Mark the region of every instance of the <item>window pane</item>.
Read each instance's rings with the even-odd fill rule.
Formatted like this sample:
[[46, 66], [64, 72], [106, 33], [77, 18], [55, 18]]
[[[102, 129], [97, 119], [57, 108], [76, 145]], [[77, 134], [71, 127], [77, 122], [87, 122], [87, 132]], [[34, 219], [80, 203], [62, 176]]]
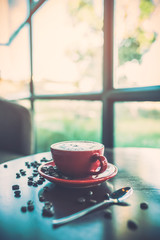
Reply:
[[11, 36], [20, 26], [26, 19], [28, 17], [29, 13], [29, 0], [0, 0], [0, 30], [1, 28], [0, 37], [0, 43], [8, 43]]
[[115, 39], [115, 49], [114, 56], [115, 54], [114, 71], [114, 88], [132, 87], [151, 86], [156, 85], [160, 85], [160, 69], [159, 65], [160, 59], [160, 49], [159, 45], [160, 37], [160, 1], [142, 0], [116, 0], [115, 13], [115, 31], [114, 35]]
[[9, 46], [0, 46], [0, 53], [1, 51], [0, 58], [0, 96], [6, 98], [10, 99], [14, 98], [23, 97], [27, 95], [29, 95], [29, 90], [30, 70], [29, 39], [29, 32], [28, 25], [26, 25], [19, 33]]
[[38, 101], [38, 99], [35, 103], [35, 116], [37, 131], [37, 151], [39, 152], [46, 151], [50, 151], [50, 145], [55, 142], [67, 140], [88, 140], [101, 142], [101, 115], [102, 107], [101, 102], [95, 101], [92, 102], [90, 101], [55, 100], [50, 100]]
[[114, 121], [115, 130], [114, 135], [115, 133], [115, 140], [114, 145], [117, 147], [147, 147], [160, 148], [160, 102], [134, 102], [128, 103], [124, 102], [126, 103], [116, 103], [115, 106], [114, 110], [115, 114], [115, 123]]
[[34, 85], [35, 93], [40, 94], [67, 93], [83, 92], [100, 91], [102, 88], [102, 65], [103, 33], [102, 29], [103, 23], [103, 15], [102, 2], [98, 0], [91, 1], [71, 0], [58, 0], [60, 1], [53, 0], [45, 3], [33, 16], [33, 65]]

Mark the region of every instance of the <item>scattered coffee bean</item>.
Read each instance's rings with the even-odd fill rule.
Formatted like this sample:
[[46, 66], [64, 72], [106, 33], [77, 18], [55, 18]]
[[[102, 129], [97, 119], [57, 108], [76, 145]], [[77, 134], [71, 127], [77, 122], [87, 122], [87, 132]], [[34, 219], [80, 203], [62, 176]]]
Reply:
[[21, 197], [21, 194], [15, 194], [14, 197], [19, 198]]
[[49, 187], [46, 186], [43, 188], [44, 192], [48, 191]]
[[144, 210], [147, 209], [148, 209], [148, 203], [144, 202], [143, 201], [140, 205], [140, 208]]
[[54, 214], [54, 210], [45, 206], [44, 206], [42, 210], [42, 215], [46, 217], [52, 217]]
[[79, 197], [77, 200], [78, 203], [82, 203], [86, 202], [86, 199], [83, 197]]
[[30, 206], [28, 205], [33, 205], [33, 201], [32, 200], [28, 200], [27, 205]]
[[128, 220], [127, 224], [128, 228], [130, 228], [132, 230], [136, 230], [138, 228], [137, 224], [133, 221], [132, 220]]
[[19, 185], [12, 185], [12, 190], [18, 190], [19, 189]]
[[26, 206], [22, 206], [21, 209], [22, 212], [26, 212], [27, 211], [27, 207]]
[[6, 164], [4, 164], [4, 168], [8, 168], [8, 165]]
[[111, 219], [112, 217], [112, 213], [109, 209], [105, 209], [104, 211], [104, 215], [106, 219], [107, 218]]
[[28, 182], [28, 186], [32, 186], [33, 184], [33, 183], [30, 179]]
[[52, 202], [48, 201], [46, 201], [45, 203], [44, 201], [45, 206], [52, 207], [53, 206]]
[[33, 176], [29, 176], [28, 179], [29, 180], [33, 180]]
[[97, 200], [93, 199], [91, 199], [90, 198], [89, 203], [93, 204], [97, 204]]
[[45, 200], [45, 197], [42, 195], [39, 196], [39, 201], [42, 202], [46, 201]]
[[20, 195], [21, 193], [21, 191], [19, 190], [15, 190], [14, 193], [16, 195]]
[[31, 204], [29, 205], [28, 206], [28, 211], [33, 211], [34, 210], [34, 206], [35, 205]]
[[43, 180], [39, 179], [38, 181], [37, 179], [37, 184], [39, 185], [43, 184]]
[[20, 178], [22, 176], [18, 173], [16, 173], [16, 178]]
[[87, 194], [88, 196], [92, 196], [93, 195], [93, 191], [89, 191]]
[[33, 176], [35, 177], [38, 176], [39, 173], [37, 172], [33, 172]]
[[32, 185], [35, 187], [38, 187], [38, 184], [35, 180]]

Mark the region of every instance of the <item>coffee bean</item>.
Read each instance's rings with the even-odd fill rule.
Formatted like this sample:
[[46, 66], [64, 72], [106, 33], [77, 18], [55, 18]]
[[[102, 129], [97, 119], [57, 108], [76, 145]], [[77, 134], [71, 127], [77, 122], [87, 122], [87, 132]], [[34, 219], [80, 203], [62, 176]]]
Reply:
[[4, 164], [4, 168], [8, 168], [8, 165], [6, 164]]
[[147, 209], [148, 209], [148, 203], [144, 202], [143, 201], [140, 205], [140, 208], [144, 210]]
[[44, 204], [46, 205], [44, 206], [52, 207], [53, 206], [52, 202], [48, 201], [47, 200]]
[[21, 209], [22, 212], [26, 212], [27, 211], [27, 207], [26, 206], [22, 206]]
[[19, 190], [15, 190], [14, 193], [16, 195], [20, 195], [21, 191]]
[[34, 176], [38, 176], [38, 172], [33, 172], [33, 176], [36, 177]]
[[128, 220], [127, 224], [128, 228], [130, 228], [132, 230], [136, 230], [138, 228], [137, 224], [133, 221], [132, 220]]
[[46, 187], [43, 187], [44, 192], [48, 191], [49, 187], [45, 186]]
[[35, 187], [38, 187], [38, 184], [35, 180], [32, 185]]
[[45, 197], [42, 195], [39, 196], [39, 201], [42, 202], [46, 201], [45, 200]]
[[28, 186], [32, 186], [33, 184], [33, 183], [30, 179], [28, 182]]
[[87, 194], [88, 196], [92, 196], [93, 195], [93, 191], [89, 191]]
[[21, 177], [19, 173], [16, 173], [16, 178], [20, 178]]
[[86, 202], [86, 199], [83, 197], [79, 197], [77, 200], [78, 203], [82, 203]]
[[34, 206], [35, 205], [31, 204], [29, 205], [28, 206], [28, 211], [33, 211], [34, 210]]
[[12, 185], [12, 190], [18, 190], [19, 189], [19, 185]]
[[29, 176], [28, 179], [29, 180], [33, 180], [33, 176]]
[[22, 176], [26, 176], [26, 171], [24, 171], [22, 172], [21, 173]]
[[112, 213], [109, 209], [105, 209], [104, 211], [104, 215], [106, 219], [107, 218], [111, 219], [112, 217]]
[[37, 179], [37, 184], [39, 185], [43, 184], [43, 180], [39, 179], [38, 181]]
[[42, 210], [42, 215], [48, 217], [50, 217], [54, 215], [54, 210], [49, 208], [45, 206], [44, 206]]
[[34, 204], [32, 200], [28, 200], [27, 205], [30, 206], [28, 205], [33, 205]]
[[15, 194], [14, 197], [19, 198], [21, 197], [21, 194]]

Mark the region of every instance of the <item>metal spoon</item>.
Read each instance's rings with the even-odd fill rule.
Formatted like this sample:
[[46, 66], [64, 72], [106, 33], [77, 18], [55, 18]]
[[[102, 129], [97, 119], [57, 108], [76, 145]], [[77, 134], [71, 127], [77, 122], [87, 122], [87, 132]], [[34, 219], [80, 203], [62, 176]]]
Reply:
[[67, 223], [71, 221], [81, 217], [98, 208], [107, 204], [112, 203], [119, 203], [123, 201], [127, 198], [133, 193], [133, 189], [130, 187], [124, 187], [114, 192], [110, 195], [108, 200], [104, 200], [104, 201], [97, 204], [91, 207], [85, 209], [76, 213], [63, 218], [58, 219], [54, 219], [52, 222], [54, 226], [57, 226], [62, 224]]

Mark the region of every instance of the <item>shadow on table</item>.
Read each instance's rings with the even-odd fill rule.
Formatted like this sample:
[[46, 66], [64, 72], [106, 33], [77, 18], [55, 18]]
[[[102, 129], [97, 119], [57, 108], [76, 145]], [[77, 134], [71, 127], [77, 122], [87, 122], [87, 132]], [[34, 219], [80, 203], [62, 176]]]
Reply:
[[110, 182], [106, 182], [102, 184], [97, 186], [86, 188], [67, 188], [50, 183], [45, 186], [46, 191], [44, 188], [39, 191], [39, 196], [43, 195], [45, 199], [45, 201], [49, 201], [53, 203], [56, 218], [60, 218], [74, 213], [78, 211], [80, 211], [94, 204], [102, 201], [106, 199], [107, 198], [107, 194], [110, 194], [113, 190], [113, 186]]

